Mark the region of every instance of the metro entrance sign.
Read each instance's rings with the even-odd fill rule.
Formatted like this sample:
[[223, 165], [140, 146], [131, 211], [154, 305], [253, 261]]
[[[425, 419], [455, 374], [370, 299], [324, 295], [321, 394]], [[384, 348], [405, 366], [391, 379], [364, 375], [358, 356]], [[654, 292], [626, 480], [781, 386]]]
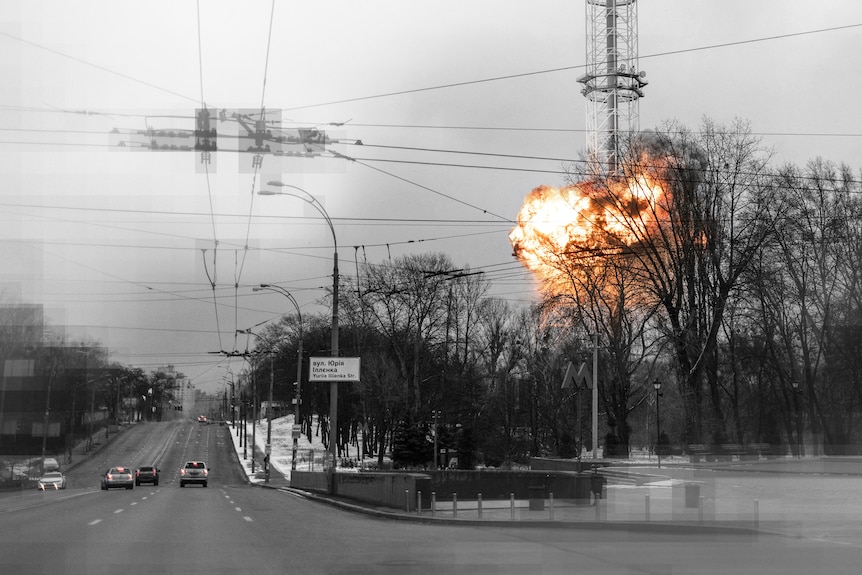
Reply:
[[345, 381], [360, 382], [360, 358], [340, 357], [311, 357], [309, 364], [309, 382], [322, 381]]

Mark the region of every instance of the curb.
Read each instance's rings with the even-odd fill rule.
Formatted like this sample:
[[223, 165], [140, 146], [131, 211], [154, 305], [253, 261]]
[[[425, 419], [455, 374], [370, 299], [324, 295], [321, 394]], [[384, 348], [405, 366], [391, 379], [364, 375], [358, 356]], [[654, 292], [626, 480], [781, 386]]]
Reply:
[[589, 521], [539, 520], [524, 521], [465, 519], [419, 515], [373, 508], [294, 488], [251, 483], [256, 486], [288, 492], [308, 500], [355, 513], [386, 519], [421, 524], [436, 524], [487, 527], [518, 528], [524, 527], [535, 528], [552, 528], [612, 531], [631, 531], [673, 533], [718, 534], [755, 536], [769, 532], [748, 526], [734, 525], [706, 524], [698, 522], [687, 522]]
[[756, 536], [769, 533], [777, 535], [782, 535], [749, 526], [694, 522], [594, 521], [539, 520], [523, 521], [501, 519], [497, 520], [463, 519], [416, 514], [387, 510], [371, 507], [284, 485], [276, 485], [251, 481], [240, 459], [236, 449], [232, 449], [234, 460], [239, 467], [246, 483], [254, 487], [287, 492], [307, 500], [355, 513], [383, 519], [420, 524], [428, 524], [509, 528], [551, 528], [581, 530], [628, 531], [692, 534], [715, 534]]

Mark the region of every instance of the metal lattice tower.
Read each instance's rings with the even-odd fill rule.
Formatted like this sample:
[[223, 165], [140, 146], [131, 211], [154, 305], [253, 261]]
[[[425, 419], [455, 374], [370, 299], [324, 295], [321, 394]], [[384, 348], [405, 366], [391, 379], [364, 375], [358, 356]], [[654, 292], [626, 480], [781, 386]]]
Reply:
[[643, 89], [646, 84], [645, 72], [639, 70], [638, 64], [637, 11], [636, 0], [586, 0], [586, 73], [577, 80], [585, 86], [581, 91], [588, 101], [586, 129], [587, 174], [593, 176], [617, 174], [619, 166], [620, 145], [624, 138], [639, 130], [639, 98], [643, 97]]

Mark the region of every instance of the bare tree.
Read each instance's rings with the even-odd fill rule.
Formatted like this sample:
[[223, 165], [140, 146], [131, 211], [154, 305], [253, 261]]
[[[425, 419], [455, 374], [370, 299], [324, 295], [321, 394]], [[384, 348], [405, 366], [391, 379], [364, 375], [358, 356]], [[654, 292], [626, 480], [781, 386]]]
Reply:
[[[848, 168], [817, 159], [809, 163], [804, 171], [789, 165], [781, 169], [776, 183], [789, 208], [786, 216], [779, 221], [775, 241], [764, 246], [756, 285], [762, 326], [772, 327], [763, 334], [774, 360], [781, 390], [794, 410], [804, 403], [816, 451], [824, 443], [827, 450], [840, 452], [849, 443], [856, 427], [856, 415], [862, 402], [862, 372], [859, 325], [862, 314], [862, 276], [859, 271], [862, 264], [862, 203], [859, 199], [860, 185]], [[791, 425], [788, 430], [788, 437], [802, 433]]]
[[604, 196], [626, 232], [624, 252], [633, 257], [640, 287], [662, 311], [660, 327], [673, 348], [681, 394], [686, 407], [688, 441], [702, 442], [706, 421], [716, 441], [720, 441], [725, 433], [718, 365], [718, 337], [729, 299], [740, 286], [741, 276], [773, 230], [775, 221], [784, 212], [777, 204], [766, 169], [769, 156], [744, 122], [737, 120], [728, 128], [704, 119], [698, 134], [672, 123], [662, 129], [631, 142], [623, 162], [625, 187], [609, 181]]

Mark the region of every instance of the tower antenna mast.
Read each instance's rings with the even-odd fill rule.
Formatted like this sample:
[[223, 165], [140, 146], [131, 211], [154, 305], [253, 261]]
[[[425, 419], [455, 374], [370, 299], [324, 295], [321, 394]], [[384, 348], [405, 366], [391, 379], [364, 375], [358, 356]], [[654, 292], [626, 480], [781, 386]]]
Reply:
[[639, 130], [639, 100], [647, 83], [645, 71], [639, 71], [638, 58], [637, 0], [586, 0], [586, 73], [577, 80], [584, 85], [581, 92], [587, 100], [586, 145], [587, 175], [593, 177], [619, 175], [620, 147], [625, 138]]

